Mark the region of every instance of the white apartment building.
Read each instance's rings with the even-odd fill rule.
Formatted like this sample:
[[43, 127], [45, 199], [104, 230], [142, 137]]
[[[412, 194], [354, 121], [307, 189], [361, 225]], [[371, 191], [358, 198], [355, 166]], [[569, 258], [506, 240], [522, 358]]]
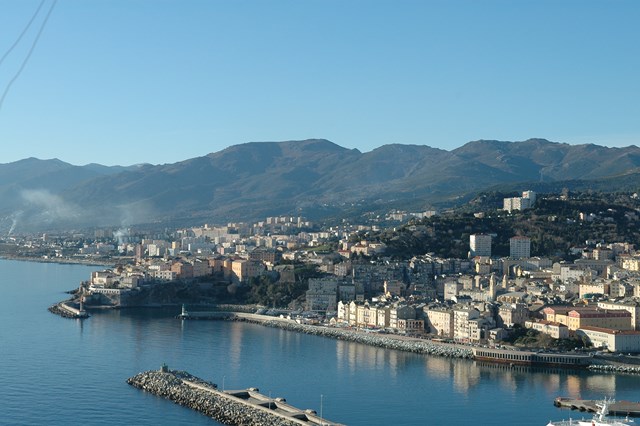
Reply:
[[471, 331], [469, 321], [480, 318], [479, 312], [477, 309], [469, 307], [462, 307], [453, 309], [453, 339], [459, 342], [471, 342]]
[[523, 236], [515, 236], [510, 239], [510, 257], [514, 259], [530, 258], [530, 250], [531, 242], [530, 238]]
[[490, 235], [482, 234], [471, 234], [470, 237], [470, 253], [469, 255], [471, 259], [478, 256], [491, 257], [491, 242], [492, 238]]

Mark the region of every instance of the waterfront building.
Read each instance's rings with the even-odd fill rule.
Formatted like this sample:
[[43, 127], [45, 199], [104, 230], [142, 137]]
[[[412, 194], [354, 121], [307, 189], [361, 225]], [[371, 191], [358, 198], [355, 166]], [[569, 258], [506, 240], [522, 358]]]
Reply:
[[399, 328], [398, 320], [411, 320], [416, 319], [416, 312], [414, 307], [409, 305], [401, 304], [395, 304], [390, 307], [389, 316], [389, 327], [395, 329]]
[[377, 312], [376, 326], [379, 328], [384, 329], [389, 327], [390, 325], [390, 314], [391, 310], [389, 306], [384, 306], [382, 307], [378, 307]]
[[640, 331], [628, 330], [619, 330], [601, 327], [586, 326], [576, 330], [576, 336], [585, 337], [594, 347], [599, 348], [606, 349], [613, 352], [640, 352]]
[[398, 319], [397, 324], [397, 328], [399, 332], [409, 334], [420, 334], [424, 333], [425, 329], [424, 320], [416, 319]]
[[468, 322], [469, 338], [469, 342], [476, 343], [486, 340], [490, 337], [490, 330], [494, 328], [496, 324], [494, 319], [490, 316], [486, 316], [475, 319], [470, 319]]
[[580, 328], [588, 326], [593, 327], [607, 328], [617, 330], [633, 330], [634, 328], [631, 319], [631, 313], [625, 310], [603, 310], [593, 307], [550, 306], [542, 310], [547, 321], [557, 322], [566, 325], [570, 331], [575, 331]]
[[453, 339], [459, 342], [471, 342], [471, 331], [469, 321], [480, 317], [479, 311], [475, 308], [468, 306], [460, 306], [453, 309]]
[[306, 293], [306, 305], [305, 309], [308, 311], [337, 311], [338, 281], [335, 279], [309, 279], [309, 289]]

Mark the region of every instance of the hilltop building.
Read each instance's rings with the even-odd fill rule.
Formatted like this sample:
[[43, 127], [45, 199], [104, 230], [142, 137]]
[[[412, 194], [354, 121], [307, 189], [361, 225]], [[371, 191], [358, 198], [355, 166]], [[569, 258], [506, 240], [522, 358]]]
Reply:
[[514, 210], [524, 210], [532, 207], [535, 205], [536, 197], [536, 193], [530, 190], [522, 192], [522, 197], [518, 197], [506, 198], [503, 199], [503, 210], [504, 210], [510, 213]]

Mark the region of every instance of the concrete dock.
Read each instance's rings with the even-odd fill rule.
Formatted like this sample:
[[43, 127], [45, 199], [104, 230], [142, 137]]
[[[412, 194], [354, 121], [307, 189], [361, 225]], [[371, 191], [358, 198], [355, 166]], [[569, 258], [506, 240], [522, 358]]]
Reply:
[[[597, 406], [598, 400], [589, 400], [575, 399], [563, 397], [557, 397], [554, 401], [554, 406], [565, 408], [571, 408], [569, 409], [596, 413], [599, 409]], [[616, 416], [640, 417], [640, 402], [622, 401], [614, 401], [609, 406], [609, 414]]]

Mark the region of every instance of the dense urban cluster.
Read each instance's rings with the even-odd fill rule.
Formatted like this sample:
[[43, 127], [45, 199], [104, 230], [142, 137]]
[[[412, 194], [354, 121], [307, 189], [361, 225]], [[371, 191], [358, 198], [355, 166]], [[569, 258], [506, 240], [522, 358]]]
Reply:
[[[271, 312], [288, 316], [300, 322], [324, 322], [331, 325], [418, 336], [426, 335], [451, 342], [497, 346], [505, 341], [531, 347], [591, 347], [624, 352], [640, 352], [640, 256], [633, 241], [585, 240], [583, 245], [569, 247], [566, 260], [547, 253], [532, 253], [532, 239], [526, 235], [512, 235], [508, 238], [509, 256], [494, 256], [492, 249], [498, 234], [490, 232], [474, 232], [473, 223], [467, 225], [467, 257], [443, 259], [432, 252], [412, 253], [410, 259], [387, 255], [388, 248], [377, 226], [342, 223], [336, 226], [318, 226], [301, 217], [269, 217], [254, 224], [230, 223], [225, 226], [204, 225], [151, 235], [141, 235], [129, 229], [95, 231], [93, 242], [83, 241], [80, 235], [61, 237], [43, 234], [39, 238], [11, 237], [4, 240], [3, 252], [13, 247], [13, 255], [40, 253], [41, 259], [100, 261], [116, 263], [115, 267], [96, 272], [81, 286], [80, 299], [85, 304], [108, 304], [125, 306], [130, 297], [145, 288], [175, 282], [222, 283], [228, 293], [251, 294]], [[521, 197], [505, 197], [500, 213], [510, 215], [533, 208], [538, 200], [535, 191], [524, 191]], [[411, 213], [392, 211], [384, 220], [412, 220], [401, 229], [414, 229], [437, 216], [436, 212]], [[607, 213], [579, 212], [566, 223], [600, 223], [605, 226], [613, 221]], [[625, 211], [623, 220], [635, 222], [638, 215]], [[296, 284], [301, 297], [285, 297]], [[479, 212], [473, 216], [481, 220], [491, 212]], [[551, 214], [544, 220], [557, 221], [559, 215]]]

